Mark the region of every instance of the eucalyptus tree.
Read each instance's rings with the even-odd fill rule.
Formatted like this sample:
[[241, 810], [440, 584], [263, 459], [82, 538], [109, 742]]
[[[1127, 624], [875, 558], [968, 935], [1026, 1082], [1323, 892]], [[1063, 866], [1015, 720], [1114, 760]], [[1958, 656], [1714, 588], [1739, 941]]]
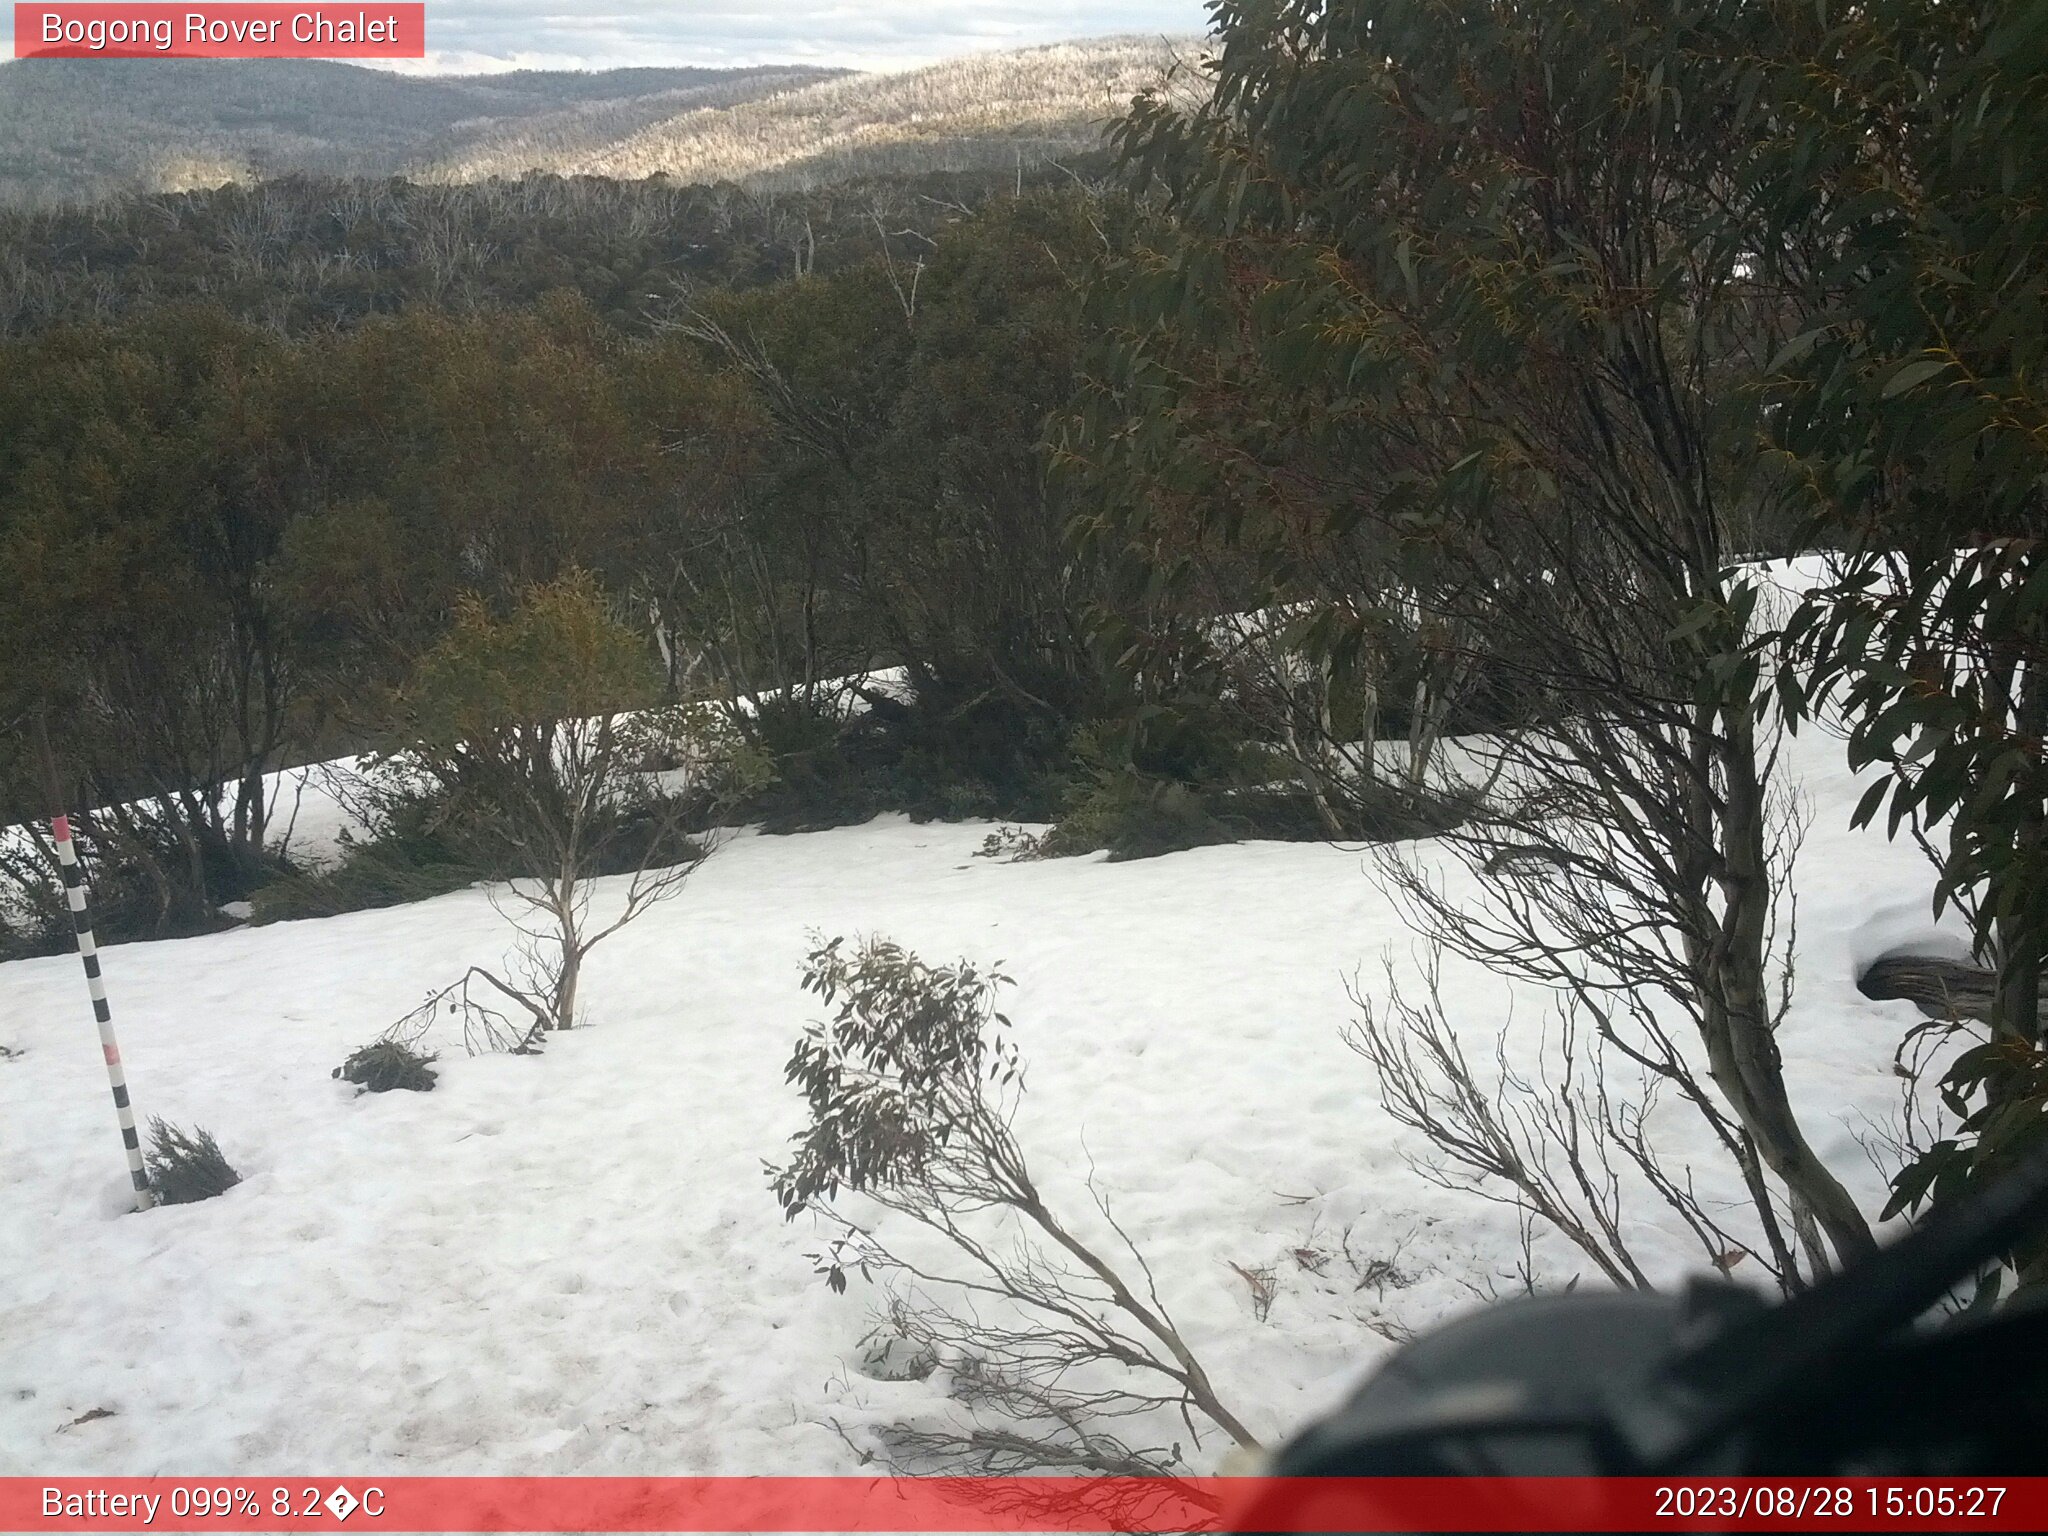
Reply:
[[[1780, 7], [1781, 49], [1753, 65], [1763, 95], [1778, 102], [1778, 132], [1747, 163], [1744, 190], [1765, 251], [1819, 253], [1785, 274], [1815, 309], [1775, 361], [1773, 430], [1808, 497], [1815, 539], [1837, 551], [1793, 626], [1806, 667], [1783, 674], [1785, 701], [1799, 712], [1830, 704], [1848, 724], [1852, 761], [1882, 768], [1856, 815], [1919, 831], [1941, 864], [1935, 904], [1960, 903], [1999, 982], [1987, 1036], [1951, 1054], [1942, 1088], [1949, 1124], [1914, 1152], [1894, 1183], [1894, 1209], [1960, 1198], [2048, 1138], [2048, 1056], [2043, 1053], [2042, 980], [2048, 949], [2048, 526], [2048, 397], [2042, 382], [2048, 310], [2048, 11], [2020, 0], [1872, 0], [1872, 4]], [[2023, 1284], [2048, 1279], [2048, 1251], [2012, 1255]]]
[[[1106, 339], [1066, 449], [1095, 489], [1088, 535], [1139, 554], [1153, 587], [1173, 584], [1219, 549], [1238, 562], [1250, 600], [1290, 616], [1308, 661], [1367, 684], [1386, 668], [1382, 634], [1406, 626], [1439, 658], [1485, 678], [1496, 728], [1451, 788], [1466, 818], [1448, 837], [1480, 893], [1476, 902], [1398, 858], [1391, 866], [1428, 932], [1456, 951], [1556, 989], [1609, 1053], [1692, 1103], [1741, 1171], [1754, 1213], [1744, 1242], [1790, 1286], [1801, 1282], [1787, 1219], [1811, 1270], [1873, 1248], [1867, 1217], [1809, 1141], [1785, 1081], [1777, 1036], [1790, 979], [1780, 899], [1799, 825], [1775, 775], [1757, 611], [1767, 592], [1746, 558], [1780, 544], [1795, 490], [1769, 446], [1765, 383], [1771, 358], [1799, 331], [1807, 296], [1760, 256], [1742, 196], [1755, 145], [1777, 133], [1772, 99], [1747, 83], [1775, 10], [1723, 0], [1604, 0], [1569, 6], [1494, 0], [1218, 0], [1215, 93], [1204, 106], [1142, 100], [1116, 133], [1125, 162], [1156, 188], [1165, 216], [1155, 239], [1109, 267], [1097, 298]], [[1687, 1021], [1706, 1063], [1703, 1081], [1659, 1020]]]

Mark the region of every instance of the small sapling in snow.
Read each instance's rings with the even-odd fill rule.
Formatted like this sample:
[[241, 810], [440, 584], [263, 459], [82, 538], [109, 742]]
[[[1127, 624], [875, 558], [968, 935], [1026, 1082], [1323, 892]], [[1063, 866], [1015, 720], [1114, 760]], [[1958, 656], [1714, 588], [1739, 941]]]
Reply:
[[[816, 1217], [832, 1235], [812, 1260], [832, 1291], [845, 1291], [854, 1273], [890, 1285], [888, 1358], [874, 1368], [931, 1361], [946, 1368], [949, 1394], [973, 1425], [891, 1426], [879, 1431], [884, 1455], [901, 1470], [1009, 1475], [1038, 1469], [1158, 1476], [1180, 1462], [1179, 1448], [1131, 1446], [1107, 1432], [1112, 1421], [1184, 1425], [1200, 1442], [1202, 1420], [1242, 1448], [1257, 1442], [1224, 1402], [1157, 1291], [1153, 1273], [1090, 1179], [1097, 1217], [1086, 1230], [1055, 1211], [1028, 1167], [1011, 1125], [1021, 1092], [1023, 1063], [995, 999], [1008, 978], [969, 963], [936, 968], [883, 939], [850, 947], [835, 939], [812, 949], [803, 983], [832, 1013], [806, 1030], [785, 1070], [808, 1108], [785, 1165], [767, 1170], [787, 1218]], [[871, 1219], [870, 1205], [919, 1228], [953, 1263], [909, 1259]]]

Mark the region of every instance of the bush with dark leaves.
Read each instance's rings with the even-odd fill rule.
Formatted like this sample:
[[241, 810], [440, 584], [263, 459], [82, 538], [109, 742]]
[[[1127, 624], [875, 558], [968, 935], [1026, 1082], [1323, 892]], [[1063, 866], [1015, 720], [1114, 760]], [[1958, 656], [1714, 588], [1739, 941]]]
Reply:
[[406, 1042], [386, 1038], [358, 1049], [342, 1065], [333, 1070], [332, 1077], [357, 1084], [366, 1092], [379, 1093], [396, 1090], [431, 1091], [438, 1080], [431, 1064], [438, 1059], [436, 1054], [421, 1052]]
[[227, 1161], [211, 1134], [200, 1128], [189, 1133], [155, 1117], [150, 1126], [150, 1147], [145, 1157], [148, 1176], [155, 1202], [161, 1205], [192, 1203], [219, 1195], [240, 1182], [242, 1177]]

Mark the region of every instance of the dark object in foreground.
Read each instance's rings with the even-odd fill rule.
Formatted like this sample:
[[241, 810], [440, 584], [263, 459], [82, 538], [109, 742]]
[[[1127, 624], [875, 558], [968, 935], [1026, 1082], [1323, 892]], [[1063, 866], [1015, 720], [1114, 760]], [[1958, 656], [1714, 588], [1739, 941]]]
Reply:
[[1997, 974], [1992, 970], [1964, 962], [1912, 955], [1890, 955], [1873, 963], [1858, 980], [1858, 989], [1864, 996], [1877, 1000], [1903, 999], [1914, 1002], [1927, 1017], [1990, 1020], [1997, 989]]
[[331, 1076], [360, 1085], [365, 1092], [378, 1093], [396, 1090], [431, 1091], [437, 1082], [437, 1074], [430, 1066], [439, 1056], [419, 1052], [411, 1046], [397, 1040], [381, 1040], [356, 1050], [342, 1065], [333, 1070]]
[[1288, 1529], [1289, 1479], [1399, 1476], [1916, 1475], [2020, 1474], [2040, 1470], [2048, 1441], [2048, 1307], [2028, 1299], [1936, 1329], [1921, 1325], [1924, 1313], [2048, 1221], [2048, 1153], [2020, 1165], [1977, 1200], [1935, 1213], [1921, 1228], [1869, 1260], [1776, 1307], [1731, 1284], [1700, 1282], [1678, 1297], [1638, 1293], [1556, 1296], [1509, 1304], [1463, 1319], [1401, 1350], [1337, 1412], [1281, 1449], [1237, 1530]]
[[210, 1133], [200, 1128], [189, 1133], [159, 1118], [153, 1118], [150, 1127], [151, 1142], [146, 1161], [149, 1184], [158, 1205], [192, 1203], [219, 1195], [240, 1182], [241, 1176], [228, 1162]]

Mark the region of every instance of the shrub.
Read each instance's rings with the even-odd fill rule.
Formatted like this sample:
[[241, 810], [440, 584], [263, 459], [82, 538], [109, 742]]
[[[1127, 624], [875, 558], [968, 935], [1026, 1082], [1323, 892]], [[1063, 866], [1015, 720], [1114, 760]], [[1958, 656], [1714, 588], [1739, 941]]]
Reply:
[[770, 768], [767, 780], [737, 813], [744, 819], [757, 821], [772, 834], [863, 822], [884, 807], [871, 767], [846, 749], [851, 723], [840, 718], [829, 704], [788, 695], [764, 700], [748, 722], [748, 731]]
[[57, 874], [24, 837], [0, 843], [0, 961], [61, 953], [72, 946], [74, 929]]
[[365, 788], [366, 805], [374, 825], [366, 837], [343, 831], [340, 857], [333, 867], [294, 874], [258, 890], [252, 898], [255, 923], [322, 917], [424, 901], [489, 877], [488, 861], [453, 813], [449, 796], [420, 785], [395, 780]]
[[1033, 860], [1044, 856], [1045, 835], [1033, 834], [1018, 826], [1004, 825], [986, 837], [975, 856], [1007, 862], [1019, 862]]
[[[1023, 1063], [996, 1000], [1008, 978], [968, 963], [936, 968], [886, 940], [848, 948], [837, 939], [813, 947], [803, 983], [832, 1013], [806, 1030], [785, 1070], [806, 1101], [807, 1123], [792, 1139], [788, 1162], [767, 1170], [785, 1217], [815, 1216], [835, 1235], [811, 1259], [830, 1290], [844, 1292], [854, 1272], [899, 1287], [889, 1300], [885, 1365], [925, 1371], [947, 1363], [953, 1392], [970, 1422], [928, 1427], [899, 1424], [878, 1431], [884, 1455], [901, 1470], [1001, 1475], [1043, 1469], [1158, 1475], [1182, 1460], [1180, 1448], [1128, 1446], [1107, 1432], [1117, 1420], [1184, 1425], [1200, 1445], [1197, 1415], [1244, 1448], [1255, 1439], [1222, 1400], [1152, 1282], [1152, 1272], [1090, 1179], [1102, 1228], [1116, 1240], [1093, 1241], [1048, 1204], [1011, 1127], [1023, 1086]], [[892, 1226], [847, 1209], [855, 1195], [952, 1249], [954, 1263], [907, 1259], [890, 1245]]]
[[[1008, 819], [1026, 821], [1050, 821], [1064, 797], [1073, 774], [1070, 721], [1018, 702], [1010, 693], [980, 680], [930, 681], [911, 701], [872, 711], [862, 722], [876, 738], [875, 751], [888, 759], [884, 782], [891, 806], [919, 820]], [[1036, 679], [1040, 689], [1057, 698], [1060, 691], [1053, 679]]]
[[1327, 835], [1308, 796], [1288, 784], [1273, 788], [1274, 769], [1256, 743], [1230, 743], [1209, 719], [1176, 713], [1152, 718], [1143, 728], [1127, 723], [1102, 723], [1075, 733], [1073, 752], [1084, 776], [1070, 790], [1061, 815], [1036, 852], [1055, 858], [1107, 849], [1112, 863], [1253, 838], [1295, 841], [1316, 841]]
[[418, 1051], [414, 1046], [395, 1039], [382, 1039], [355, 1051], [332, 1075], [336, 1078], [359, 1084], [364, 1092], [377, 1093], [397, 1090], [432, 1091], [438, 1079], [431, 1065], [438, 1055]]
[[[1032, 856], [1061, 857], [1106, 850], [1114, 863], [1242, 840], [1325, 841], [1332, 837], [1330, 824], [1286, 760], [1259, 741], [1232, 741], [1213, 716], [1181, 708], [1148, 720], [1142, 729], [1128, 722], [1099, 723], [1075, 733], [1074, 756], [1082, 777], [1070, 790], [1057, 822], [1032, 850]], [[1471, 807], [1462, 798], [1389, 780], [1354, 792], [1346, 807], [1349, 837], [1384, 843], [1437, 835], [1467, 819]]]
[[4, 897], [0, 897], [0, 963], [54, 952], [46, 947], [47, 925], [39, 921], [27, 919], [19, 910], [11, 909]]
[[[356, 787], [361, 809], [373, 825], [367, 836], [343, 831], [339, 859], [329, 868], [294, 873], [257, 891], [252, 899], [255, 924], [315, 918], [424, 901], [484, 881], [542, 873], [520, 865], [489, 827], [489, 810], [474, 793], [459, 800], [453, 793], [401, 772], [368, 778]], [[599, 850], [592, 874], [632, 874], [652, 857], [664, 864], [691, 865], [707, 852], [700, 840], [677, 838], [674, 827], [679, 817], [702, 821], [701, 794], [666, 797], [652, 794], [621, 812], [615, 832]]]
[[191, 1203], [220, 1195], [241, 1181], [239, 1173], [228, 1163], [211, 1134], [202, 1129], [188, 1132], [155, 1117], [150, 1126], [151, 1145], [145, 1157], [148, 1177], [156, 1202], [163, 1205]]
[[[411, 774], [446, 793], [454, 812], [444, 820], [490, 856], [491, 901], [515, 934], [513, 951], [496, 967], [473, 966], [439, 997], [495, 1029], [496, 1005], [510, 1004], [529, 1022], [512, 1043], [525, 1050], [540, 1034], [577, 1027], [583, 968], [597, 946], [680, 889], [707, 849], [689, 828], [720, 808], [724, 793], [740, 793], [751, 777], [723, 756], [727, 743], [705, 707], [661, 705], [661, 680], [644, 640], [619, 604], [586, 572], [573, 569], [551, 582], [530, 586], [503, 612], [473, 592], [458, 599], [452, 624], [418, 662], [395, 697], [393, 719], [409, 746], [378, 756], [385, 768]], [[618, 899], [593, 910], [594, 887], [607, 874], [621, 880]], [[658, 764], [680, 764], [681, 785], [656, 769]], [[472, 983], [492, 994], [484, 1003]]]
[[454, 857], [417, 857], [417, 852], [400, 844], [375, 840], [345, 846], [342, 859], [334, 868], [292, 876], [259, 890], [252, 899], [254, 924], [331, 916], [422, 901], [465, 887], [484, 877], [481, 867]]
[[[226, 903], [250, 898], [264, 883], [290, 874], [285, 860], [269, 853], [259, 856], [210, 834], [196, 837], [188, 848], [175, 826], [133, 809], [119, 833], [84, 814], [72, 819], [85, 868], [95, 935], [101, 944], [202, 935], [236, 926], [219, 908]], [[58, 869], [24, 838], [0, 853], [0, 957], [16, 958], [64, 953], [73, 948], [73, 924]]]
[[831, 705], [794, 698], [765, 701], [748, 727], [773, 770], [770, 782], [746, 802], [739, 813], [774, 834], [856, 823], [884, 812], [901, 812], [919, 821], [954, 821], [993, 818], [1050, 821], [1068, 790], [1072, 769], [1064, 725], [993, 690], [971, 691], [937, 683], [909, 701], [873, 692], [863, 710], [843, 718]]
[[1083, 790], [1044, 840], [1041, 852], [1055, 858], [1107, 849], [1111, 862], [1144, 858], [1237, 840], [1237, 834], [1213, 814], [1206, 797], [1193, 787], [1171, 781], [1151, 780], [1132, 769], [1102, 774]]

